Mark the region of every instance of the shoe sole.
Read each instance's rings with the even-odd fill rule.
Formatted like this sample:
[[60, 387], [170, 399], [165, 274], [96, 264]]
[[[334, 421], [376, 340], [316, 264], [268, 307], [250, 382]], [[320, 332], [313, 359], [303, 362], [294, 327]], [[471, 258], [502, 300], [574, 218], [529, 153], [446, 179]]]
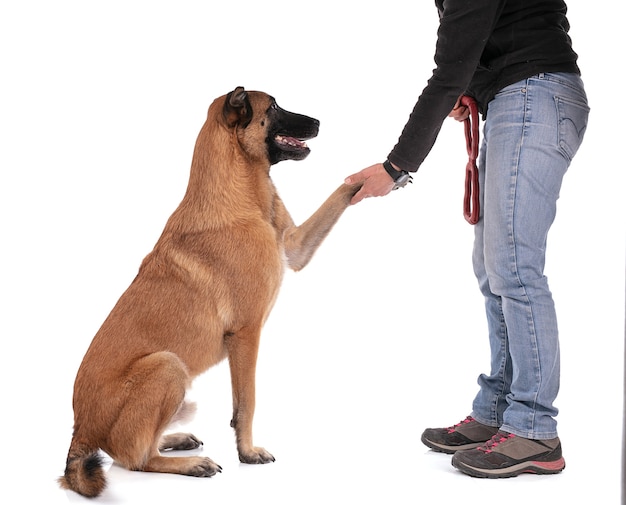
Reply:
[[563, 457], [559, 459], [551, 462], [528, 461], [502, 469], [495, 469], [491, 470], [478, 468], [468, 465], [454, 459], [452, 461], [453, 466], [462, 472], [470, 476], [480, 478], [504, 478], [515, 477], [524, 473], [528, 473], [540, 475], [544, 475], [560, 473], [565, 467], [565, 461]]
[[453, 454], [459, 451], [477, 448], [478, 447], [484, 444], [487, 440], [474, 443], [461, 445], [457, 446], [450, 446], [438, 443], [431, 441], [424, 437], [422, 437], [421, 440], [424, 445], [436, 452], [448, 454]]

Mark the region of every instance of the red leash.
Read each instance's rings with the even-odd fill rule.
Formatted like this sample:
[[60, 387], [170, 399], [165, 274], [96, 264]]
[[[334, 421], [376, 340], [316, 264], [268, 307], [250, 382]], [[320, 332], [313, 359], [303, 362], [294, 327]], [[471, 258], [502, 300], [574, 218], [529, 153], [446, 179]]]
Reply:
[[463, 206], [464, 216], [467, 221], [474, 226], [479, 220], [480, 215], [479, 192], [479, 186], [477, 162], [479, 147], [479, 129], [478, 108], [474, 99], [468, 96], [462, 96], [461, 100], [461, 104], [469, 108], [470, 114], [464, 121], [464, 125], [467, 150], [469, 158], [466, 168], [465, 190]]

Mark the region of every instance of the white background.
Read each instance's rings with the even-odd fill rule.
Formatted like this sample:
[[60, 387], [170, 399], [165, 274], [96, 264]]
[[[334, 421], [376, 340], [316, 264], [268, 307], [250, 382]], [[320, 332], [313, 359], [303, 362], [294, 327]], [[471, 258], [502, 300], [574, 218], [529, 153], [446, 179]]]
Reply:
[[[87, 500], [57, 488], [55, 480], [62, 472], [72, 429], [71, 393], [75, 373], [90, 340], [152, 246], [185, 191], [193, 145], [211, 101], [239, 85], [271, 93], [282, 107], [321, 119], [320, 137], [309, 142], [313, 153], [303, 162], [283, 162], [273, 168], [275, 183], [297, 223], [303, 221], [346, 176], [387, 156], [432, 71], [437, 15], [433, 3], [401, 0], [298, 3], [247, 0], [238, 2], [135, 2], [5, 1], [0, 4], [0, 188], [1, 222], [2, 452], [0, 482], [11, 503], [81, 503]], [[624, 313], [624, 171], [623, 98], [615, 72], [622, 58], [622, 3], [601, 9], [593, 2], [571, 0], [571, 32], [593, 109], [586, 138], [564, 181], [557, 220], [549, 240], [547, 273], [559, 312], [563, 364], [558, 423], [568, 468], [557, 476], [487, 481], [465, 477], [450, 467], [449, 456], [429, 452], [418, 440], [425, 427], [450, 425], [469, 413], [478, 374], [487, 370], [488, 354], [482, 303], [471, 269], [472, 228], [462, 218], [461, 206], [466, 155], [461, 124], [445, 122], [438, 141], [409, 188], [349, 208], [309, 266], [297, 275], [289, 271], [263, 336], [259, 362], [255, 441], [275, 454], [277, 462], [260, 468], [239, 464], [230, 427], [230, 389], [227, 366], [221, 365], [197, 379], [191, 394], [199, 402], [199, 414], [188, 428], [205, 442], [203, 452], [225, 467], [223, 473], [211, 479], [132, 473], [113, 465], [108, 471], [109, 487], [97, 503], [148, 503], [168, 499], [223, 503], [421, 503], [483, 503], [487, 495], [509, 503], [561, 503], [577, 497], [581, 503], [616, 503], [620, 497]]]

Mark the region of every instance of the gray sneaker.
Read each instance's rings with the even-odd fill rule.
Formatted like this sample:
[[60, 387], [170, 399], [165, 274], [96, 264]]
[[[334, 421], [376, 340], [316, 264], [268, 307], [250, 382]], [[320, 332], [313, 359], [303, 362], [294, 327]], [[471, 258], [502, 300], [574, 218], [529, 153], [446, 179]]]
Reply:
[[430, 428], [425, 430], [422, 435], [421, 440], [425, 445], [435, 451], [452, 454], [458, 451], [476, 448], [482, 445], [493, 437], [498, 431], [498, 427], [491, 427], [480, 423], [470, 416], [453, 426], [446, 428]]
[[522, 438], [500, 430], [493, 438], [476, 449], [457, 452], [452, 458], [452, 465], [462, 472], [474, 477], [499, 478], [514, 477], [523, 473], [546, 474], [555, 474], [561, 472], [565, 467], [565, 461], [562, 455], [561, 444], [559, 438], [544, 440], [535, 440]]

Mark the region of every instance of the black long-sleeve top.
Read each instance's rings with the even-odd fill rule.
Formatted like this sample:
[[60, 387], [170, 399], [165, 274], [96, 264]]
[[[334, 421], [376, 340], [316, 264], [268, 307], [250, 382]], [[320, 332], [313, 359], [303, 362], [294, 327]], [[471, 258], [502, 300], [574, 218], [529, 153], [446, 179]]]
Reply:
[[460, 96], [464, 94], [474, 97], [483, 115], [487, 114], [489, 102], [499, 90], [508, 85], [542, 72], [571, 72], [580, 74], [568, 32], [567, 8], [564, 0], [435, 0], [440, 19], [435, 54], [436, 68], [419, 98], [399, 139], [388, 158], [394, 165], [411, 172], [416, 171], [432, 148], [443, 122]]

